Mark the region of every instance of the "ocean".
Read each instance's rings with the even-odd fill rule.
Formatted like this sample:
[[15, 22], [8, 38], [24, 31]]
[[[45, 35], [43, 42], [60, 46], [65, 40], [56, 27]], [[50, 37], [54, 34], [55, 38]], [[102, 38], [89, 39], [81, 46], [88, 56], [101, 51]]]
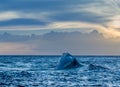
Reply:
[[82, 66], [78, 68], [62, 70], [57, 70], [56, 68], [59, 62], [60, 58], [60, 56], [0, 56], [0, 87], [120, 87], [120, 57], [118, 56], [76, 56], [76, 58]]

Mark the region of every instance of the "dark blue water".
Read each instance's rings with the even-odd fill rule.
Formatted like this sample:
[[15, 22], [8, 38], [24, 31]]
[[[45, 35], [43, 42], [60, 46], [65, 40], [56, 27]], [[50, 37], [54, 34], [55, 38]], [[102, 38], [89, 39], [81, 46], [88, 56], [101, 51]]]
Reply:
[[60, 58], [59, 56], [0, 56], [0, 87], [120, 87], [120, 57], [108, 56], [92, 56], [77, 56], [77, 60], [84, 66], [75, 69], [65, 70], [57, 70], [56, 68], [59, 62]]

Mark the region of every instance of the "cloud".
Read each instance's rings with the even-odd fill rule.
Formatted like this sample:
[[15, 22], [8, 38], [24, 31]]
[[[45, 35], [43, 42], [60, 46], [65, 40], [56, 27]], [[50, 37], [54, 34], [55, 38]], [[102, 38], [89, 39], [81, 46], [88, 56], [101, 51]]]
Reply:
[[[105, 36], [108, 37], [117, 37], [119, 36], [119, 32], [114, 28], [119, 28], [118, 21], [119, 23], [119, 19], [120, 18], [115, 16], [119, 13], [119, 12], [117, 3], [115, 5], [115, 2], [109, 2], [104, 0], [100, 1], [94, 1], [88, 0], [90, 1], [76, 1], [81, 3], [77, 4], [76, 2], [72, 1], [69, 2], [69, 5], [65, 6], [66, 5], [65, 2], [68, 2], [66, 1], [52, 1], [57, 4], [54, 6], [53, 7], [58, 9], [54, 9], [53, 11], [49, 10], [48, 12], [48, 7], [44, 7], [44, 6], [38, 10], [42, 12], [40, 12], [32, 13], [31, 11], [27, 13], [28, 12], [23, 12], [24, 8], [22, 11], [20, 10], [19, 10], [20, 12], [7, 12], [1, 13], [1, 20], [9, 20], [11, 21], [1, 22], [1, 26], [6, 26], [5, 28], [1, 27], [1, 29], [9, 28], [13, 28], [17, 30], [18, 29], [27, 29], [29, 28], [30, 30], [39, 29], [46, 29], [69, 28], [82, 28], [80, 27], [89, 28], [95, 28], [100, 31], [102, 30], [102, 33], [105, 33]], [[26, 25], [28, 26], [24, 26], [24, 25], [21, 21], [23, 18], [26, 19], [32, 18], [34, 20], [30, 20], [32, 21], [30, 24], [29, 21], [25, 21], [29, 23], [27, 24]], [[48, 25], [43, 27], [39, 26], [38, 27], [39, 23], [38, 21], [41, 21], [41, 20], [46, 22], [46, 25], [48, 22]], [[59, 4], [58, 8], [57, 5], [59, 2], [64, 3], [63, 6], [64, 10], [62, 8]], [[20, 24], [17, 24], [13, 22], [13, 24], [11, 24], [13, 20], [17, 20], [18, 21], [16, 22]], [[50, 1], [44, 1], [46, 2], [41, 1], [43, 5], [44, 4], [46, 4]], [[16, 3], [20, 5], [17, 0]], [[8, 26], [8, 28], [7, 27], [7, 25], [11, 25], [11, 27]], [[25, 4], [28, 1], [24, 1]], [[33, 2], [35, 3], [39, 2], [37, 1]], [[51, 8], [51, 4], [47, 4], [50, 6]], [[29, 5], [27, 8], [30, 9]], [[32, 0], [29, 4], [31, 4]], [[112, 19], [114, 17], [116, 17], [116, 18]], [[33, 9], [37, 8], [35, 7], [36, 8], [31, 8]], [[35, 22], [33, 21], [37, 21], [38, 22]], [[18, 25], [21, 24], [22, 26]], [[6, 15], [10, 14], [9, 15], [9, 16]], [[114, 7], [115, 9], [112, 8]], [[19, 17], [19, 22], [18, 20]], [[30, 25], [33, 24], [32, 26]], [[108, 27], [103, 27], [106, 26]], [[22, 0], [21, 2], [23, 2]], [[102, 4], [102, 8], [101, 6]], [[58, 10], [59, 8], [59, 12]], [[74, 4], [71, 4], [72, 3]], [[21, 8], [22, 10], [22, 7]], [[72, 21], [74, 22], [71, 22]], [[77, 23], [78, 22], [80, 23]]]
[[107, 27], [115, 29], [120, 29], [120, 23], [119, 25], [120, 21], [120, 16], [118, 15], [112, 17], [110, 18], [111, 22], [110, 20], [106, 25]]
[[0, 15], [0, 21], [11, 20], [12, 19], [21, 18], [20, 15], [15, 12], [12, 12], [9, 11], [5, 12], [1, 12]]
[[[120, 11], [120, 1], [118, 0], [75, 0], [77, 1], [71, 0], [11, 0], [13, 1], [7, 0], [1, 0], [0, 3], [0, 30], [5, 31], [13, 31], [17, 32], [17, 36], [21, 30], [28, 33], [27, 30], [30, 32], [35, 30], [37, 33], [37, 30], [44, 31], [46, 31], [55, 30], [60, 31], [65, 33], [52, 33], [53, 37], [50, 33], [50, 38], [45, 35], [45, 37], [37, 38], [37, 41], [36, 39], [32, 39], [27, 37], [27, 40], [23, 40], [23, 38], [19, 37], [15, 38], [13, 34], [12, 39], [8, 40], [10, 38], [6, 38], [7, 40], [4, 45], [0, 44], [3, 49], [3, 53], [10, 53], [10, 50], [14, 50], [18, 47], [20, 46], [21, 51], [19, 51], [15, 52], [17, 54], [25, 52], [26, 53], [32, 53], [34, 54], [39, 52], [44, 54], [48, 53], [49, 54], [60, 53], [67, 50], [75, 53], [92, 54], [111, 54], [119, 54], [120, 50], [118, 47], [120, 35], [120, 28], [119, 24], [120, 16], [119, 17]], [[71, 35], [67, 34], [64, 30], [73, 31], [87, 31], [87, 32], [88, 34], [82, 34], [78, 35], [77, 33], [71, 33]], [[90, 32], [92, 30], [96, 30], [101, 33], [104, 37], [105, 38], [98, 37], [94, 35], [95, 33], [90, 34], [89, 35], [88, 31]], [[17, 40], [22, 40], [18, 43], [14, 43], [19, 41]], [[22, 41], [26, 41], [23, 45]], [[10, 49], [8, 49], [4, 47], [8, 47]], [[93, 51], [91, 51], [87, 49], [91, 49]], [[15, 41], [11, 41], [9, 40], [14, 40]], [[61, 37], [65, 36], [65, 38]], [[14, 51], [10, 54], [14, 53]], [[99, 34], [96, 35], [100, 36]], [[12, 43], [7, 43], [10, 42]], [[23, 48], [26, 47], [28, 48]], [[115, 49], [117, 50], [112, 50]]]
[[34, 12], [29, 12], [15, 11], [2, 11], [4, 12], [0, 12], [0, 19], [1, 23], [3, 21], [9, 21], [10, 20], [23, 18], [28, 19], [28, 18], [31, 19], [42, 20], [45, 19], [43, 20], [47, 19], [47, 16], [52, 14], [48, 13], [49, 12], [38, 12], [32, 13]]
[[[20, 12], [18, 13], [23, 15], [21, 16], [27, 17], [28, 17], [28, 16], [33, 18], [33, 15], [35, 19], [36, 15], [39, 20], [39, 17], [39, 16], [43, 15], [40, 18], [45, 18], [43, 19], [47, 18], [48, 19], [49, 17], [49, 21], [76, 21], [81, 20], [79, 21], [92, 22], [96, 23], [95, 22], [99, 23], [100, 22], [99, 18], [97, 18], [99, 16], [92, 14], [88, 11], [88, 10], [92, 9], [93, 11], [95, 7], [98, 7], [94, 4], [99, 3], [100, 3], [99, 8], [101, 4], [101, 2], [100, 1], [92, 0], [85, 0], [87, 1], [79, 0], [75, 1], [71, 0], [65, 0], [67, 1], [61, 0], [48, 0], [44, 1], [42, 0], [38, 0], [32, 1], [34, 0], [28, 1], [29, 0], [21, 1], [16, 1], [14, 0], [10, 2], [8, 1], [7, 1], [3, 3], [5, 4], [3, 8], [6, 8], [11, 11], [11, 10], [17, 12], [15, 11]], [[12, 4], [13, 2], [17, 4]], [[79, 11], [75, 11], [78, 9], [79, 9]], [[93, 5], [89, 5], [91, 4], [93, 3]], [[89, 9], [87, 10], [85, 10], [85, 8], [87, 9]], [[48, 16], [43, 16], [44, 15], [46, 15]], [[92, 7], [94, 7], [94, 8], [91, 8]], [[80, 10], [83, 9], [82, 11]], [[7, 3], [7, 7], [6, 5]], [[96, 17], [97, 19], [96, 21]], [[81, 7], [78, 7], [79, 6]], [[95, 10], [96, 11], [96, 8]], [[24, 13], [26, 14], [23, 14]]]
[[[35, 35], [29, 36], [23, 35], [19, 36], [13, 35], [9, 35], [9, 38], [5, 37], [5, 34], [4, 37], [8, 40], [4, 41], [0, 41], [0, 48], [1, 46], [0, 54], [27, 54], [36, 55], [56, 54], [60, 54], [67, 51], [68, 52], [70, 52], [74, 54], [89, 55], [119, 55], [120, 50], [119, 48], [120, 38], [116, 39], [108, 39], [104, 38], [102, 34], [95, 30], [89, 33], [73, 32], [54, 32], [54, 31], [47, 33], [43, 35]], [[114, 49], [116, 50], [113, 50]]]
[[[68, 21], [70, 22], [55, 22], [48, 24], [44, 26], [40, 26], [40, 24], [40, 22], [38, 22], [39, 25], [37, 26], [33, 26], [35, 25], [31, 26], [27, 25], [29, 26], [18, 26], [4, 27], [0, 27], [3, 29], [11, 30], [10, 29], [14, 30], [12, 29], [17, 30], [23, 30], [21, 29], [25, 30], [23, 29], [28, 30], [48, 30], [48, 31], [52, 30], [56, 30], [56, 29], [61, 31], [65, 29], [67, 30], [68, 28], [68, 30], [71, 29], [77, 29], [79, 31], [85, 29], [83, 28], [87, 28], [89, 30], [87, 31], [96, 30], [100, 32], [104, 35], [105, 38], [116, 38], [120, 37], [120, 32], [116, 29], [109, 27], [104, 26], [100, 24], [96, 24], [87, 22], [79, 22], [81, 21], [76, 22], [72, 22]], [[110, 26], [112, 26], [111, 24]]]
[[104, 2], [108, 3], [111, 7], [115, 9], [115, 12], [116, 10], [119, 14], [120, 12], [120, 8], [119, 10], [120, 5], [119, 7], [120, 3], [120, 1], [118, 0], [110, 0], [108, 1], [104, 0]]
[[[34, 13], [37, 15], [36, 13], [48, 13], [53, 15], [50, 15], [51, 20], [57, 20], [59, 21], [60, 19], [64, 21], [70, 20], [72, 21], [74, 17], [74, 20], [78, 20], [77, 19], [81, 21], [82, 19], [83, 21], [82, 17], [88, 17], [83, 19], [87, 21], [88, 18], [88, 21], [93, 20], [95, 21], [94, 17], [97, 18], [95, 17], [100, 17], [102, 14], [102, 16], [107, 15], [107, 16], [113, 14], [111, 15], [115, 14], [114, 15], [120, 11], [118, 11], [119, 9], [119, 4], [120, 2], [117, 0], [108, 0], [110, 1], [103, 0], [97, 1], [99, 0], [85, 0], [87, 1], [79, 0], [74, 1], [72, 0], [65, 0], [67, 1], [61, 0], [43, 0], [45, 1], [41, 0], [26, 0], [22, 1], [24, 0], [18, 1], [20, 0], [14, 0], [10, 1], [6, 0], [5, 2], [1, 1], [1, 6], [5, 9], [1, 9], [1, 11], [13, 11], [17, 12], [16, 11], [21, 13], [22, 12], [35, 14]], [[12, 4], [15, 3], [14, 5]], [[99, 18], [96, 20], [97, 21]], [[28, 13], [27, 15], [29, 15]], [[65, 16], [66, 15], [68, 16]]]
[[[0, 3], [2, 8], [4, 9], [0, 9], [1, 11], [6, 10], [22, 11], [33, 12], [40, 11], [38, 12], [43, 11], [53, 11], [59, 9], [61, 10], [62, 6], [64, 9], [65, 3], [67, 1], [61, 0], [56, 0], [58, 1], [54, 0], [43, 0], [45, 1], [41, 0], [23, 0], [25, 1], [21, 0], [13, 0], [11, 1], [8, 0], [4, 1], [0, 1], [2, 3]], [[69, 2], [68, 0], [67, 2]]]
[[[67, 1], [61, 0], [29, 0], [31, 1], [26, 0], [22, 1], [24, 0], [19, 1], [19, 0], [8, 1], [8, 0], [6, 1], [1, 1], [1, 6], [5, 9], [1, 9], [1, 20], [7, 20], [20, 19], [20, 20], [24, 18], [25, 19], [33, 19], [34, 22], [34, 20], [46, 22], [47, 24], [51, 23], [52, 24], [56, 22], [71, 22], [72, 20], [73, 24], [75, 22], [86, 22], [91, 24], [95, 24], [103, 26], [103, 27], [106, 26], [108, 27], [110, 22], [114, 21], [116, 20], [110, 19], [116, 16], [119, 16], [120, 11], [119, 8], [119, 4], [120, 2], [117, 0], [108, 0], [110, 1], [103, 0], [97, 1], [99, 0], [84, 0], [86, 1], [80, 0], [75, 0], [77, 1], [69, 0], [65, 0]], [[33, 25], [31, 29], [35, 26], [36, 26], [37, 22], [35, 25], [33, 22]], [[7, 22], [3, 24], [8, 24], [8, 25], [10, 24], [6, 21]], [[17, 25], [13, 23], [13, 27], [14, 26]], [[22, 25], [23, 27], [24, 28], [25, 26]], [[28, 25], [25, 27], [29, 27]], [[9, 16], [6, 15], [10, 14], [9, 15]], [[15, 3], [14, 5], [12, 4]], [[29, 25], [31, 25], [30, 23]], [[17, 26], [19, 26], [18, 24]], [[2, 25], [2, 22], [1, 23]], [[7, 28], [7, 25], [6, 26]]]
[[[1, 28], [0, 29], [5, 29], [7, 26], [9, 28], [13, 26], [14, 27], [19, 26], [17, 27], [21, 26], [19, 27], [25, 26], [37, 26], [35, 25], [39, 26], [37, 25], [42, 26], [48, 24], [49, 24], [49, 20], [48, 20], [47, 16], [51, 14], [48, 14], [50, 13], [44, 12], [39, 13], [41, 12], [34, 13], [28, 12], [27, 13], [25, 12], [11, 11], [7, 11], [3, 12], [0, 12], [0, 26]], [[22, 28], [26, 29], [24, 27]]]
[[[0, 26], [3, 27], [8, 26], [6, 27], [15, 26], [20, 26], [21, 25], [22, 26], [29, 25], [33, 26], [32, 25], [36, 26], [35, 25], [43, 26], [47, 24], [46, 23], [42, 21], [37, 20], [28, 18], [15, 18], [17, 19], [12, 19], [8, 21], [4, 21], [0, 22]], [[24, 28], [24, 27], [23, 26], [23, 28]]]
[[[120, 41], [120, 39], [117, 40], [117, 41], [114, 39], [107, 39], [103, 38], [103, 36], [99, 33], [96, 31], [94, 31], [88, 34], [83, 34], [78, 32], [64, 33], [66, 32], [61, 33], [57, 32], [51, 32], [44, 35], [42, 39], [35, 40], [29, 41], [27, 42], [30, 43], [35, 46], [33, 49], [34, 50], [40, 54], [60, 54], [64, 52], [70, 52], [74, 54], [89, 55], [96, 55], [94, 54], [99, 55], [119, 55], [120, 49], [118, 48]], [[115, 49], [117, 50], [112, 50]]]
[[93, 31], [95, 29], [102, 33], [103, 34], [105, 38], [113, 38], [120, 37], [120, 32], [117, 30], [110, 27], [110, 28], [102, 26], [103, 25], [97, 24], [86, 22], [56, 22], [54, 23], [49, 25], [45, 28], [59, 29], [65, 29], [63, 28], [69, 29], [74, 28], [72, 29], [77, 28], [78, 30], [82, 28], [86, 28], [91, 29], [92, 27]]
[[29, 45], [21, 43], [19, 43], [7, 42], [9, 43], [5, 42], [4, 43], [0, 43], [0, 49], [1, 47], [0, 54], [1, 55], [13, 55], [20, 54], [18, 55], [22, 54], [20, 55], [28, 54], [32, 54], [30, 53], [35, 54], [31, 47]]

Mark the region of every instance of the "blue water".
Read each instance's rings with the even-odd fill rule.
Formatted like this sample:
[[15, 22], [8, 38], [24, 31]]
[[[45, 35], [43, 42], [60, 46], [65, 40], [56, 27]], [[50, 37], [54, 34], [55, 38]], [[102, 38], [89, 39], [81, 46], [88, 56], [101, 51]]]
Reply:
[[0, 56], [0, 87], [120, 87], [120, 57], [110, 56], [78, 56], [76, 57], [77, 59], [83, 66], [75, 69], [65, 70], [57, 70], [56, 68], [59, 62], [60, 58], [59, 56]]

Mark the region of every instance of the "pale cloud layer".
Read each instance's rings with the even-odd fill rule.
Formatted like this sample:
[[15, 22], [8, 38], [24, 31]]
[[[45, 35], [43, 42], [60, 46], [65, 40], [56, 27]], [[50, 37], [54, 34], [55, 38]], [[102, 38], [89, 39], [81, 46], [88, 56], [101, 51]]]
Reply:
[[112, 25], [111, 22], [109, 23], [111, 27], [107, 27], [107, 28], [104, 26], [99, 25], [101, 24], [88, 23], [90, 22], [86, 23], [88, 22], [54, 22], [52, 23], [51, 23], [46, 26], [24, 26], [24, 28], [20, 26], [14, 26], [8, 27], [4, 27], [1, 29], [16, 30], [53, 30], [58, 29], [56, 30], [61, 30], [61, 31], [65, 29], [67, 30], [72, 29], [77, 29], [79, 31], [83, 28], [88, 28], [88, 31], [95, 30], [96, 30], [103, 34], [105, 38], [116, 38], [120, 37], [120, 33], [118, 29], [111, 28], [114, 27], [118, 28], [120, 26], [118, 25], [117, 24], [117, 23], [113, 25], [112, 26], [113, 22], [112, 21]]
[[13, 55], [20, 54], [18, 55], [32, 54], [36, 54], [34, 52], [29, 45], [21, 43], [15, 43], [11, 42], [5, 43], [1, 42], [3, 43], [0, 43], [0, 55]]
[[0, 39], [0, 49], [1, 47], [0, 54], [3, 55], [20, 55], [24, 54], [29, 55], [55, 55], [60, 54], [64, 52], [69, 52], [78, 55], [119, 55], [120, 51], [119, 45], [120, 41], [120, 39], [116, 40], [117, 39], [105, 39], [102, 34], [98, 33], [95, 29], [93, 32], [83, 34], [85, 33], [75, 32], [52, 32], [54, 31], [45, 34], [43, 35], [35, 35], [29, 36], [23, 35], [19, 36], [9, 34], [5, 34], [0, 37], [5, 37], [2, 39]]
[[0, 15], [0, 21], [4, 21], [13, 19], [17, 18], [21, 18], [20, 17], [17, 13], [13, 12], [1, 12]]

